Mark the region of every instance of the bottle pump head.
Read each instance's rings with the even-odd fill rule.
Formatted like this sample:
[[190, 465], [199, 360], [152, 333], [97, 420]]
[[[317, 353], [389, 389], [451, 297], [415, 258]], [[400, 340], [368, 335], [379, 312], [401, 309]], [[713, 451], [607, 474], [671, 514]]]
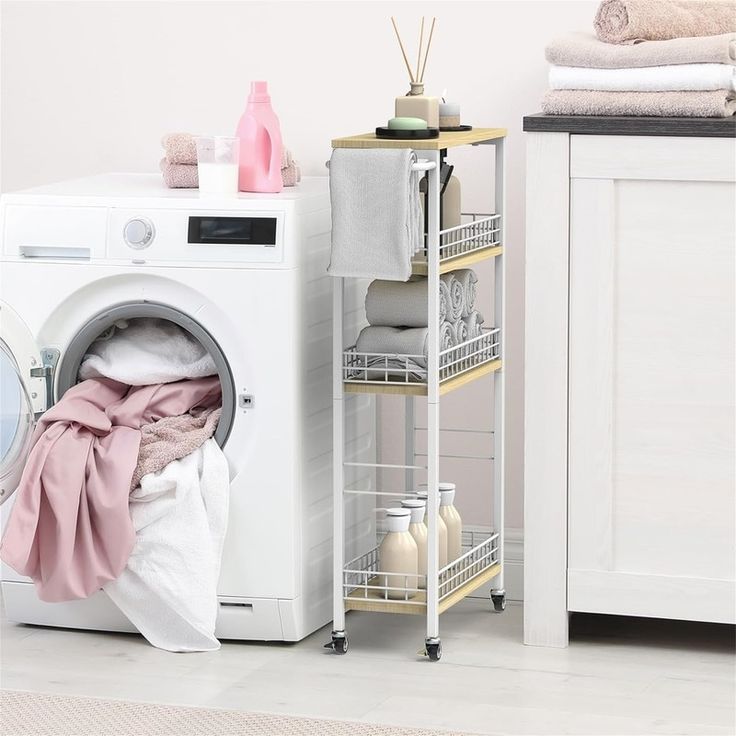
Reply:
[[268, 86], [266, 81], [253, 81], [251, 84], [251, 90], [248, 98], [248, 102], [270, 102], [270, 96], [268, 92]]

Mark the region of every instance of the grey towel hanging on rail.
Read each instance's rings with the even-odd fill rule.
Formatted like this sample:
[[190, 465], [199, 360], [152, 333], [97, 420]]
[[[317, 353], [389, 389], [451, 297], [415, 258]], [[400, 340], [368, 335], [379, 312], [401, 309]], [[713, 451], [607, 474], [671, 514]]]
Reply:
[[422, 247], [423, 231], [418, 185], [421, 174], [410, 169], [415, 157], [410, 149], [335, 149], [330, 160], [330, 189], [332, 212], [332, 241], [331, 260], [328, 271], [332, 276], [377, 278], [396, 281], [407, 281], [411, 274], [411, 258]]

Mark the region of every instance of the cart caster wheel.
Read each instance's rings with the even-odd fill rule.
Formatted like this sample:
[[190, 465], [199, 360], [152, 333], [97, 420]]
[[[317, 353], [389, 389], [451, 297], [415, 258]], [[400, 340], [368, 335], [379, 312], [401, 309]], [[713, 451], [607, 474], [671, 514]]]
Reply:
[[442, 654], [442, 646], [440, 640], [435, 640], [426, 642], [425, 647], [426, 653], [430, 661], [440, 661]]
[[324, 648], [332, 650], [335, 654], [342, 655], [347, 654], [349, 646], [348, 638], [343, 634], [339, 635], [333, 634], [331, 641], [323, 646]]
[[491, 591], [491, 600], [493, 604], [495, 613], [500, 613], [504, 611], [506, 607], [506, 601], [505, 590], [497, 593]]

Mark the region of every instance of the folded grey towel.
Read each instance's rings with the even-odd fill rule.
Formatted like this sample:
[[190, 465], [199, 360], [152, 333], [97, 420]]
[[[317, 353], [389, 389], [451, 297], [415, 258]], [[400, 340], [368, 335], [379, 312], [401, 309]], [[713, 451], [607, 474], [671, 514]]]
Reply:
[[685, 64], [708, 63], [736, 65], [736, 33], [728, 33], [710, 36], [668, 39], [661, 41], [644, 41], [631, 45], [612, 44], [599, 41], [593, 34], [586, 32], [572, 32], [549, 43], [545, 51], [547, 61], [554, 65], [600, 69], [625, 69]]
[[452, 272], [455, 279], [461, 286], [463, 294], [463, 308], [460, 317], [465, 317], [473, 311], [476, 295], [476, 290], [477, 276], [473, 270], [469, 269], [460, 269]]
[[466, 325], [466, 339], [472, 339], [480, 336], [482, 332], [481, 326], [484, 321], [484, 319], [480, 312], [475, 310], [461, 320]]
[[[368, 287], [365, 303], [366, 315], [369, 324], [375, 326], [410, 327], [426, 327], [428, 323], [428, 297], [427, 278], [419, 277], [404, 283], [395, 281], [375, 280]], [[440, 322], [444, 322], [449, 310], [450, 291], [448, 285], [452, 278], [440, 278], [439, 306]]]
[[407, 281], [411, 275], [411, 258], [422, 247], [423, 229], [419, 199], [419, 173], [410, 169], [415, 156], [410, 149], [334, 149], [330, 162], [330, 190], [332, 209], [332, 239], [331, 260], [328, 271], [332, 276], [377, 278], [395, 281]]

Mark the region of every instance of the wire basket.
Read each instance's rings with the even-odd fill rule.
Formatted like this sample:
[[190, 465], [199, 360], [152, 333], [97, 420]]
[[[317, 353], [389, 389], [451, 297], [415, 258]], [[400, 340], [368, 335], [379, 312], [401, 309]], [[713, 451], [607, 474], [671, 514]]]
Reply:
[[[426, 605], [426, 591], [427, 575], [396, 573], [380, 570], [380, 547], [377, 546], [347, 563], [343, 573], [343, 594], [346, 600], [353, 602], [357, 600], [385, 601], [386, 603], [422, 607]], [[462, 586], [471, 582], [493, 566], [499, 563], [498, 552], [498, 532], [492, 533], [464, 530], [462, 542], [464, 551], [460, 557], [438, 571], [438, 598], [441, 602]]]
[[[358, 383], [379, 385], [388, 383], [395, 384], [409, 384], [426, 383], [428, 378], [427, 357], [422, 355], [369, 353], [358, 351], [356, 346], [350, 346], [343, 354], [343, 381], [350, 383]], [[460, 344], [441, 351], [439, 355], [439, 376], [440, 382], [453, 378], [486, 363], [500, 359], [500, 328], [481, 328], [480, 334]]]

